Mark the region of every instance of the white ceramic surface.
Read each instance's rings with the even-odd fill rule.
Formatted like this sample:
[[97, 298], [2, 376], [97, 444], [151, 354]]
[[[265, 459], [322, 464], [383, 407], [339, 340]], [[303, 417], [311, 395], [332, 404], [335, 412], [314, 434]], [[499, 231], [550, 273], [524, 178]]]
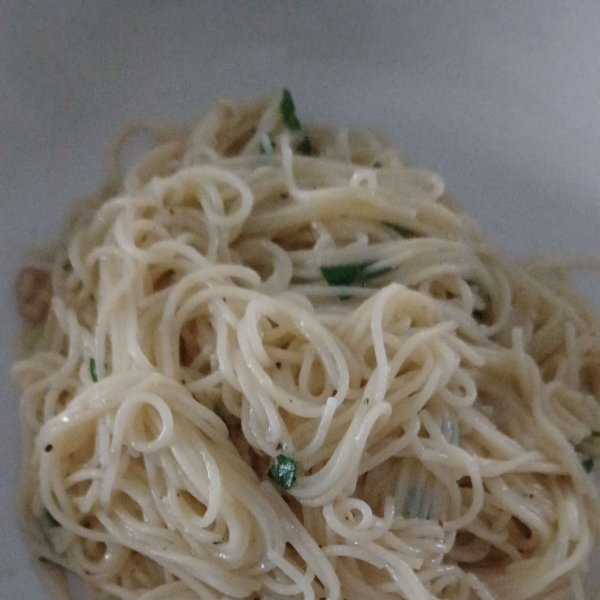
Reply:
[[[0, 598], [41, 600], [49, 597], [33, 572], [15, 522], [13, 500], [18, 461], [17, 401], [10, 386], [11, 341], [16, 323], [11, 285], [22, 253], [29, 244], [56, 237], [63, 212], [73, 198], [94, 188], [101, 181], [103, 152], [119, 124], [137, 115], [188, 121], [201, 112], [217, 94], [245, 97], [286, 86], [292, 88], [301, 119], [383, 129], [416, 163], [433, 168], [444, 176], [451, 191], [465, 202], [497, 245], [514, 255], [547, 252], [598, 252], [600, 227], [600, 1], [551, 1], [501, 2], [365, 0], [327, 1], [105, 1], [101, 2], [0, 0], [0, 325], [3, 343], [0, 347], [0, 383], [2, 410], [0, 425]], [[588, 291], [600, 298], [600, 286], [585, 282]], [[596, 573], [589, 590], [600, 588], [600, 574]]]

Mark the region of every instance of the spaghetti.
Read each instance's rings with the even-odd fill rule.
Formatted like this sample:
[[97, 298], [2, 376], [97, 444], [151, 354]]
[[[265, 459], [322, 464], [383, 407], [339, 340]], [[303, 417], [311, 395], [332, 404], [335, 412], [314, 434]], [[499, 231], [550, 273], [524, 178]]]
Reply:
[[564, 270], [511, 264], [486, 244], [475, 223], [448, 196], [438, 175], [411, 166], [373, 134], [302, 126], [288, 91], [279, 96], [244, 104], [220, 101], [186, 134], [176, 130], [159, 130], [153, 148], [122, 176], [116, 171], [104, 191], [71, 213], [64, 241], [45, 264], [22, 272], [19, 285], [26, 351], [12, 371], [20, 396], [24, 449], [20, 499], [24, 527], [33, 551], [55, 576], [72, 571], [100, 597], [133, 600], [249, 598], [274, 599], [526, 600], [583, 597], [581, 577], [600, 530], [600, 504], [594, 484], [600, 425], [600, 346], [592, 313], [574, 294]]

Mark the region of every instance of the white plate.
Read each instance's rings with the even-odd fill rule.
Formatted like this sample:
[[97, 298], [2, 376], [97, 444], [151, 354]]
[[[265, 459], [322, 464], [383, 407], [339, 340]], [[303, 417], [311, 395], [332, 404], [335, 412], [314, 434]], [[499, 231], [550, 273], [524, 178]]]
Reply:
[[[0, 422], [0, 598], [47, 599], [47, 594], [33, 572], [14, 518], [13, 495], [19, 452], [16, 402], [8, 377], [15, 318], [11, 284], [23, 250], [32, 243], [55, 236], [67, 203], [101, 182], [103, 152], [120, 123], [138, 115], [182, 120], [200, 114], [215, 95], [251, 96], [288, 85], [293, 91], [301, 119], [380, 128], [416, 162], [443, 174], [451, 191], [465, 202], [495, 243], [511, 254], [551, 252], [597, 252], [600, 235], [600, 105], [600, 2], [506, 3], [358, 0], [342, 2], [137, 2], [35, 2], [0, 0], [0, 271], [2, 418]], [[600, 573], [590, 579], [590, 591], [600, 587]]]

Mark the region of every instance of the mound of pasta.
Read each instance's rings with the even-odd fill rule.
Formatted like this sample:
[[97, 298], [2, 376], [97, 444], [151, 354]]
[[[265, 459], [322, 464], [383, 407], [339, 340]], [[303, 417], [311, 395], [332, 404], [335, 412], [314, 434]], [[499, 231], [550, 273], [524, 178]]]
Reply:
[[23, 353], [12, 372], [20, 397], [24, 450], [20, 496], [23, 527], [33, 551], [56, 582], [74, 572], [97, 597], [130, 600], [219, 600], [223, 598], [333, 600], [507, 600], [583, 598], [581, 579], [600, 531], [600, 504], [595, 486], [594, 460], [600, 453], [600, 346], [593, 314], [574, 293], [565, 267], [507, 261], [486, 243], [477, 226], [447, 194], [438, 175], [413, 167], [374, 134], [301, 125], [288, 90], [279, 95], [244, 104], [220, 100], [192, 129], [153, 128], [151, 148], [123, 175], [118, 168], [122, 137], [108, 185], [69, 214], [62, 243], [19, 274], [17, 284]]

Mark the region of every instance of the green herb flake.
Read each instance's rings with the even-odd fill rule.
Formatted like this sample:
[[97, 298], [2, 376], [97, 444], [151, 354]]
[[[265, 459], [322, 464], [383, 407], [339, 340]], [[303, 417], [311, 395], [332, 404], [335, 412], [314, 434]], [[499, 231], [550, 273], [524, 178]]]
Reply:
[[296, 147], [297, 152], [305, 156], [309, 156], [313, 153], [313, 149], [312, 144], [309, 137], [305, 135]]
[[277, 457], [275, 462], [268, 472], [268, 477], [277, 485], [286, 490], [290, 489], [296, 480], [296, 463], [293, 459], [280, 453]]
[[370, 400], [368, 399], [370, 398], [366, 398], [364, 401], [365, 405], [368, 405]]
[[320, 270], [328, 285], [333, 286], [349, 286], [356, 281], [362, 271], [373, 263], [370, 261], [366, 262], [327, 266], [322, 266]]
[[283, 89], [280, 105], [280, 109], [284, 123], [290, 131], [298, 131], [301, 129], [301, 125], [295, 113], [295, 105], [293, 99], [288, 89]]
[[223, 419], [222, 413], [219, 405], [217, 404], [216, 403], [213, 407], [213, 411], [215, 415], [219, 417], [221, 419]]
[[594, 458], [590, 457], [585, 459], [581, 462], [581, 464], [585, 472], [589, 474], [592, 471], [594, 467]]
[[45, 557], [41, 556], [39, 558], [38, 556], [38, 561], [43, 564], [51, 565], [55, 564], [54, 563]]
[[389, 222], [384, 222], [383, 224], [388, 227], [392, 229], [402, 237], [405, 238], [411, 238], [416, 237], [416, 234], [412, 231], [400, 225]]
[[382, 163], [379, 161], [377, 161], [373, 163], [373, 168], [376, 169], [382, 168]]
[[90, 358], [89, 363], [89, 365], [90, 375], [93, 382], [98, 382], [98, 379], [96, 366], [96, 362], [94, 358]]
[[53, 516], [48, 510], [46, 510], [44, 515], [49, 527], [53, 528], [58, 526], [59, 528], [60, 524]]

